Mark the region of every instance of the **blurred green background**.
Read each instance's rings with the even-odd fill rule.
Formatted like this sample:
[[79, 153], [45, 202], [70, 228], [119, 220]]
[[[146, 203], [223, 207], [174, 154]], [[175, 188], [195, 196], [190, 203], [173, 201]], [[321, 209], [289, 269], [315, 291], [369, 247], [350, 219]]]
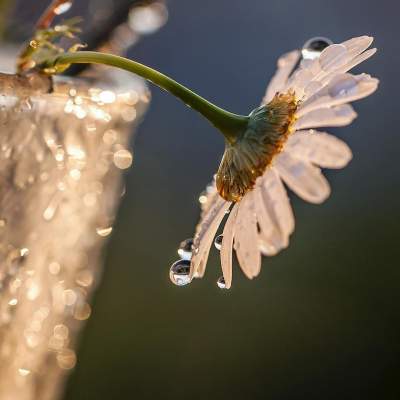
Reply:
[[310, 37], [324, 35], [337, 42], [363, 34], [375, 35], [378, 54], [357, 69], [382, 79], [376, 94], [355, 104], [359, 117], [350, 127], [328, 130], [348, 142], [355, 157], [344, 171], [325, 171], [334, 192], [322, 206], [309, 205], [291, 195], [297, 226], [288, 249], [274, 258], [264, 258], [261, 276], [253, 281], [245, 280], [237, 267], [234, 272], [234, 284], [230, 291], [219, 291], [215, 280], [221, 275], [217, 251], [213, 249], [205, 278], [183, 288], [173, 286], [168, 279], [169, 266], [177, 257], [176, 250], [180, 241], [192, 235], [199, 213], [197, 198], [216, 170], [223, 148], [223, 140], [203, 119], [165, 93], [154, 88], [151, 107], [135, 138], [133, 168], [126, 176], [127, 190], [108, 249], [103, 280], [95, 296], [93, 313], [81, 338], [78, 364], [69, 381], [65, 400], [138, 399], [265, 399], [275, 400], [322, 399], [377, 399], [394, 400], [400, 398], [400, 342], [399, 183], [400, 119], [399, 108], [400, 32], [398, 19], [400, 4], [397, 0], [306, 0], [300, 1], [278, 0], [169, 0], [169, 23], [157, 33], [147, 37], [130, 51], [129, 56], [171, 75], [212, 101], [235, 112], [245, 113], [257, 105], [274, 70], [277, 57], [288, 50], [300, 47]]

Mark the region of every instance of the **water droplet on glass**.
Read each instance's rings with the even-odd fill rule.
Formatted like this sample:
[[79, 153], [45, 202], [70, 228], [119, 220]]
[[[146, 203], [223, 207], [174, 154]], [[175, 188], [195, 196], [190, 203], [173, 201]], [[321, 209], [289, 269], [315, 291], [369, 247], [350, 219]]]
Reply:
[[14, 306], [18, 304], [18, 299], [14, 298], [13, 298], [7, 303], [11, 306]]
[[156, 3], [146, 6], [142, 6], [134, 7], [131, 11], [129, 15], [129, 24], [132, 29], [138, 33], [143, 34], [149, 34], [157, 31], [160, 27], [164, 25], [168, 17], [168, 13], [166, 8], [164, 4], [160, 3]]
[[225, 280], [223, 276], [221, 276], [217, 281], [217, 286], [221, 289], [226, 289], [226, 287]]
[[76, 363], [76, 355], [74, 351], [70, 349], [64, 349], [58, 353], [57, 356], [57, 361], [60, 368], [65, 369], [70, 369], [74, 367]]
[[55, 15], [60, 15], [66, 12], [71, 8], [72, 4], [72, 2], [68, 0], [60, 4], [56, 7], [55, 7], [53, 11]]
[[319, 57], [320, 53], [327, 47], [333, 43], [330, 39], [323, 37], [316, 37], [309, 39], [304, 45], [302, 49], [302, 55], [303, 59], [308, 60], [312, 60]]
[[178, 251], [178, 255], [184, 260], [190, 260], [192, 256], [192, 251], [193, 241], [192, 237], [181, 242]]
[[20, 375], [20, 376], [24, 377], [28, 376], [31, 372], [29, 369], [23, 368], [19, 368], [18, 371]]
[[131, 152], [125, 149], [122, 149], [115, 152], [113, 158], [114, 163], [117, 168], [122, 169], [126, 169], [130, 167], [132, 163], [133, 158]]
[[104, 103], [109, 104], [114, 103], [116, 99], [116, 94], [113, 92], [109, 90], [105, 90], [99, 93], [99, 100]]
[[222, 245], [223, 235], [219, 235], [215, 238], [214, 243], [214, 244], [217, 249], [217, 250], [221, 250]]
[[59, 263], [54, 261], [55, 262], [51, 262], [48, 267], [49, 271], [52, 275], [56, 275], [60, 272], [61, 268], [61, 267]]
[[66, 306], [70, 306], [74, 305], [77, 299], [77, 296], [74, 290], [70, 289], [66, 289], [68, 290], [64, 290], [63, 295], [63, 301]]
[[183, 286], [189, 284], [191, 281], [189, 276], [190, 268], [190, 261], [188, 260], [180, 260], [178, 261], [177, 261], [171, 266], [169, 276], [170, 274], [170, 279], [175, 285], [179, 286]]
[[102, 228], [104, 227], [97, 227], [96, 230], [97, 234], [102, 237], [105, 237], [111, 234], [113, 228], [112, 227], [108, 227]]
[[74, 318], [80, 321], [81, 321], [85, 320], [89, 318], [91, 313], [91, 308], [89, 304], [88, 303], [84, 303], [77, 306], [74, 311]]

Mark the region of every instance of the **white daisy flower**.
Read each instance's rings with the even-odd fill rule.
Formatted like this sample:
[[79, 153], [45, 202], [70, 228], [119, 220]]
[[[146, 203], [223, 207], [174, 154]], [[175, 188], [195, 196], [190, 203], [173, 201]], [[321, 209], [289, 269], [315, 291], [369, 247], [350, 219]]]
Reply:
[[[372, 37], [362, 36], [337, 44], [331, 44], [320, 52], [318, 47], [325, 42], [321, 37], [303, 48], [303, 58], [300, 51], [293, 51], [284, 55], [278, 60], [276, 73], [269, 84], [261, 106], [250, 115], [253, 121], [242, 138], [232, 143], [227, 142], [225, 153], [214, 182], [201, 197], [202, 213], [193, 241], [191, 261], [185, 260], [186, 270], [179, 264], [179, 272], [185, 276], [191, 266], [186, 284], [194, 277], [203, 277], [208, 256], [218, 230], [225, 216], [229, 212], [221, 237], [217, 237], [223, 275], [218, 282], [219, 287], [231, 288], [232, 279], [232, 257], [235, 250], [240, 267], [249, 280], [260, 274], [262, 255], [272, 256], [288, 246], [290, 236], [294, 229], [295, 220], [284, 184], [304, 200], [313, 203], [322, 203], [330, 195], [330, 187], [320, 168], [343, 168], [352, 158], [351, 150], [344, 142], [328, 133], [314, 129], [349, 125], [357, 115], [349, 103], [367, 96], [374, 92], [378, 85], [378, 80], [366, 74], [354, 75], [347, 72], [352, 68], [373, 55], [377, 49], [367, 50], [373, 41]], [[173, 270], [171, 279], [176, 281]]]

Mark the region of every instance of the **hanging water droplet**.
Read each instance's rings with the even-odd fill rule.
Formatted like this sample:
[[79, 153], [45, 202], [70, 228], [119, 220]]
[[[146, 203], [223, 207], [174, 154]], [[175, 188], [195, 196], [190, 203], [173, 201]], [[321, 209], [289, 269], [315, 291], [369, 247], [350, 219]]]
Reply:
[[178, 255], [184, 260], [191, 260], [192, 254], [193, 239], [191, 238], [190, 238], [181, 242], [178, 250]]
[[316, 37], [309, 39], [304, 45], [302, 49], [302, 55], [303, 59], [308, 60], [312, 60], [319, 57], [320, 53], [327, 47], [333, 43], [330, 39], [323, 37]]
[[55, 15], [60, 15], [66, 12], [70, 9], [72, 5], [72, 1], [68, 0], [63, 2], [56, 7], [55, 7], [53, 11]]
[[215, 238], [214, 243], [215, 246], [217, 250], [221, 250], [222, 245], [223, 235], [221, 235], [223, 234], [219, 235]]
[[188, 284], [192, 281], [191, 280], [189, 276], [190, 268], [190, 261], [188, 260], [178, 260], [171, 266], [169, 274], [170, 278], [170, 279], [175, 285], [179, 286], [183, 286]]
[[226, 287], [225, 280], [223, 276], [221, 276], [217, 281], [217, 286], [221, 289], [226, 289]]

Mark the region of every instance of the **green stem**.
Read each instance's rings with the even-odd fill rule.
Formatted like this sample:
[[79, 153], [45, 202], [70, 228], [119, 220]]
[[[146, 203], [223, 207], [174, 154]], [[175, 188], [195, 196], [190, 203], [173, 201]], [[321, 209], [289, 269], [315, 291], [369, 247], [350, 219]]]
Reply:
[[134, 61], [121, 57], [109, 54], [87, 51], [80, 51], [75, 53], [69, 53], [61, 54], [51, 61], [49, 67], [53, 67], [57, 65], [66, 65], [76, 63], [87, 63], [100, 64], [112, 66], [132, 72], [144, 78], [172, 94], [181, 100], [187, 105], [200, 113], [211, 122], [214, 126], [220, 130], [229, 142], [234, 143], [247, 126], [249, 118], [245, 116], [234, 114], [216, 106], [179, 83], [165, 75], [149, 67]]

